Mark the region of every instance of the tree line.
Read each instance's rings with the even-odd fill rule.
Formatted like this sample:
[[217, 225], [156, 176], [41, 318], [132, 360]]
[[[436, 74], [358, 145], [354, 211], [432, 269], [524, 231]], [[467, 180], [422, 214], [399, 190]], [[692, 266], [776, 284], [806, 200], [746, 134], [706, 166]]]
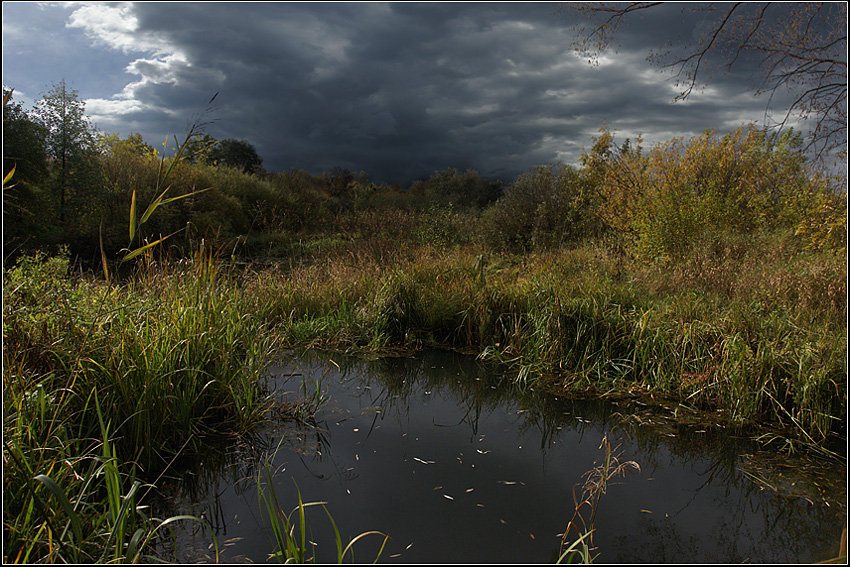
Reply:
[[836, 188], [844, 184], [807, 160], [800, 134], [792, 130], [777, 132], [746, 124], [725, 135], [710, 130], [690, 140], [678, 138], [646, 149], [641, 139], [616, 142], [614, 132], [602, 129], [577, 166], [551, 163], [532, 168], [508, 182], [484, 179], [476, 171], [447, 168], [404, 188], [398, 184], [375, 184], [366, 173], [339, 168], [316, 174], [293, 168], [282, 172], [268, 172], [253, 146], [244, 140], [216, 140], [202, 131], [188, 136], [179, 160], [173, 164], [135, 132], [124, 138], [95, 131], [76, 92], [60, 80], [28, 113], [4, 87], [4, 178], [11, 173], [11, 181], [4, 188], [4, 262], [29, 251], [65, 245], [85, 263], [97, 265], [103, 250], [108, 258], [117, 259], [128, 243], [128, 209], [132, 201], [142, 210], [158, 198], [164, 164], [169, 163], [169, 196], [184, 197], [161, 208], [137, 231], [140, 244], [175, 234], [168, 247], [176, 252], [199, 238], [232, 243], [234, 252], [252, 256], [289, 256], [309, 238], [412, 240], [433, 245], [474, 244], [499, 252], [519, 253], [603, 239], [635, 255], [652, 260], [675, 258], [706, 239], [731, 232], [792, 231], [805, 246], [846, 249], [846, 195]]

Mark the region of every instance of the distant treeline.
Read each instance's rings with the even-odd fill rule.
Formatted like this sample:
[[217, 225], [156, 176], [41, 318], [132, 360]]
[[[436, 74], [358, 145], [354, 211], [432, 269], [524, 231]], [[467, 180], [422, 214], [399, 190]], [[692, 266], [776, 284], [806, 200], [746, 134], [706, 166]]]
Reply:
[[[309, 242], [324, 239], [324, 247], [340, 239], [408, 239], [441, 246], [474, 243], [495, 251], [519, 253], [572, 245], [590, 239], [607, 238], [629, 253], [648, 260], [673, 259], [709, 236], [758, 231], [792, 231], [806, 247], [846, 249], [846, 192], [835, 189], [845, 184], [812, 167], [800, 150], [800, 135], [791, 130], [775, 134], [746, 124], [724, 136], [710, 130], [690, 140], [676, 139], [645, 149], [637, 139], [615, 143], [613, 132], [602, 130], [576, 167], [556, 163], [532, 168], [508, 183], [485, 179], [473, 170], [446, 169], [405, 189], [398, 184], [375, 184], [366, 173], [339, 168], [318, 174], [296, 169], [268, 173], [250, 142], [214, 139], [204, 134], [192, 137], [168, 178], [168, 198], [203, 191], [160, 207], [136, 233], [134, 245], [174, 234], [163, 249], [178, 255], [200, 237], [229, 245], [237, 256], [292, 256]], [[67, 245], [84, 264], [99, 263], [101, 249], [114, 260], [128, 244], [129, 207], [134, 194], [139, 211], [158, 198], [157, 186], [170, 162], [139, 136], [98, 135], [87, 121], [81, 104], [62, 82], [29, 114], [10, 99], [3, 105], [4, 177], [14, 170], [4, 189], [4, 240], [6, 261], [28, 251]]]

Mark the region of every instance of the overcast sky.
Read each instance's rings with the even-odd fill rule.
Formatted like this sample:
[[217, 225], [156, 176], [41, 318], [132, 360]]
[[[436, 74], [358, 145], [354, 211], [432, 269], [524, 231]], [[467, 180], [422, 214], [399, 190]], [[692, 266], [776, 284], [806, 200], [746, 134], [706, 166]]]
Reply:
[[[407, 182], [451, 167], [476, 170], [484, 176], [508, 180], [533, 166], [561, 161], [573, 165], [603, 124], [616, 131], [618, 140], [643, 134], [646, 146], [678, 136], [696, 136], [709, 127], [724, 133], [748, 121], [766, 122], [767, 97], [754, 98], [752, 70], [740, 66], [733, 74], [714, 74], [709, 87], [676, 104], [672, 101], [677, 92], [671, 75], [645, 61], [650, 50], [670, 41], [690, 40], [711, 14], [682, 16], [682, 4], [671, 3], [632, 20], [619, 37], [620, 48], [592, 66], [573, 52], [573, 16], [555, 3], [277, 3], [211, 2], [65, 3], [3, 2], [3, 83], [27, 109], [61, 78], [77, 90], [98, 130], [123, 136], [139, 131], [147, 142], [160, 147], [166, 135], [182, 137], [190, 119], [218, 92], [208, 133], [218, 139], [236, 138], [255, 146], [269, 172], [297, 167], [316, 173], [339, 166], [368, 173], [375, 182]], [[783, 118], [789, 98], [778, 92], [772, 102], [772, 114]]]

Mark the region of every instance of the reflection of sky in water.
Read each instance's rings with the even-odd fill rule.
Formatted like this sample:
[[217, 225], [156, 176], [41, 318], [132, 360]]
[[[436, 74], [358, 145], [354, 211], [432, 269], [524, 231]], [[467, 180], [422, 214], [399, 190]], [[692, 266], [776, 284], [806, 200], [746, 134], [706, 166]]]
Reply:
[[[600, 410], [599, 404], [548, 403], [544, 411], [526, 397], [519, 399], [495, 386], [499, 383], [474, 361], [441, 354], [414, 361], [403, 359], [381, 362], [370, 370], [388, 379], [385, 383], [359, 365], [347, 370], [342, 381], [334, 366], [289, 365], [285, 372], [302, 374], [309, 381], [322, 375], [332, 401], [320, 413], [317, 431], [301, 431], [302, 442], [286, 445], [276, 454], [278, 498], [286, 506], [297, 502], [296, 484], [305, 502], [324, 500], [345, 542], [364, 531], [377, 530], [391, 535], [381, 562], [470, 563], [553, 562], [559, 549], [559, 536], [574, 513], [573, 489], [605, 454], [599, 447], [612, 409]], [[609, 436], [624, 460], [636, 460], [642, 473], [616, 478], [600, 501], [594, 538], [601, 562], [809, 562], [835, 554], [842, 521], [836, 510], [761, 490], [708, 455], [696, 456], [685, 438], [614, 432]], [[219, 541], [236, 539], [224, 557], [265, 562], [273, 545], [253, 485], [236, 490], [219, 480]], [[332, 527], [323, 510], [317, 507], [308, 509], [319, 561], [334, 562], [336, 553]], [[382, 538], [373, 535], [355, 544], [355, 561], [372, 562]], [[293, 391], [301, 378], [293, 376], [285, 386]]]

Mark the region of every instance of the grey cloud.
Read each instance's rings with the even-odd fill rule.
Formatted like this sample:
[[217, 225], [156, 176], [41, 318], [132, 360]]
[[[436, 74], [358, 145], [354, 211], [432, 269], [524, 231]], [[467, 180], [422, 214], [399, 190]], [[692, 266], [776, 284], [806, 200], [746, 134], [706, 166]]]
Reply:
[[671, 105], [674, 93], [663, 74], [651, 69], [645, 60], [649, 47], [676, 35], [688, 35], [693, 16], [683, 24], [679, 8], [663, 7], [649, 24], [630, 24], [620, 38], [622, 47], [612, 63], [593, 68], [572, 54], [569, 16], [557, 13], [557, 4], [501, 3], [374, 4], [208, 3], [140, 3], [133, 6], [140, 32], [153, 32], [187, 59], [166, 64], [142, 58], [130, 67], [146, 80], [135, 89], [135, 96], [164, 112], [124, 117], [138, 125], [148, 120], [142, 134], [175, 130], [174, 117], [196, 114], [213, 92], [220, 92], [211, 135], [244, 139], [254, 144], [269, 170], [284, 170], [294, 166], [315, 171], [339, 165], [365, 171], [378, 181], [408, 181], [451, 166], [476, 168], [484, 175], [511, 177], [532, 166], [562, 159], [576, 162], [579, 149], [604, 122], [610, 127], [646, 133], [699, 132], [732, 115], [760, 119], [763, 102], [740, 98], [742, 76], [729, 76], [715, 83], [716, 95], [697, 97], [688, 105]]

